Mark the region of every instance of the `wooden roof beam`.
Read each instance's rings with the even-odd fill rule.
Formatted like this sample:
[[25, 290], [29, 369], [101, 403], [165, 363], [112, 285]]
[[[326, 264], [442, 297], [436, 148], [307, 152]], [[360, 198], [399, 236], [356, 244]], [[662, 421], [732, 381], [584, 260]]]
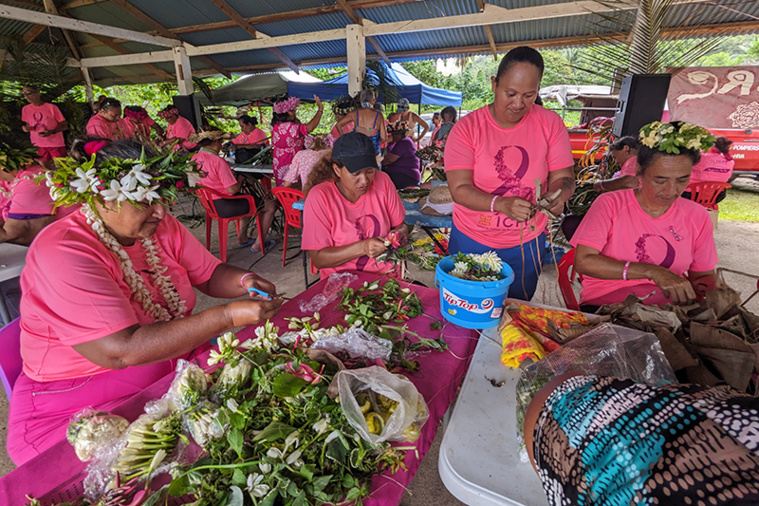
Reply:
[[22, 36], [22, 40], [27, 44], [33, 42], [41, 33], [47, 29], [47, 27], [43, 25], [34, 25]]
[[[254, 26], [248, 22], [232, 7], [224, 0], [209, 0], [237, 25], [247, 32], [254, 40], [260, 37]], [[278, 48], [266, 48], [273, 54], [283, 63], [296, 73], [300, 72], [298, 66], [282, 51]]]
[[[494, 60], [498, 60], [498, 55], [494, 38], [492, 31], [492, 27], [490, 25], [486, 25], [485, 30], [491, 50], [493, 54]], [[477, 0], [480, 11], [483, 12], [485, 7], [484, 0]]]
[[[352, 7], [348, 4], [346, 0], [336, 0], [336, 4], [341, 8], [354, 24], [363, 25], [363, 19], [356, 14]], [[391, 65], [391, 62], [379, 44], [374, 37], [366, 37], [366, 39], [380, 56], [387, 65]]]
[[[61, 29], [62, 32], [71, 53], [75, 59], [80, 60], [81, 58], [81, 52], [78, 47], [78, 44], [69, 30]], [[56, 6], [54, 0], [43, 0], [43, 4], [46, 12], [50, 14], [56, 15], [60, 15]]]
[[[104, 45], [121, 54], [131, 54], [131, 51], [103, 36], [94, 34], [89, 35], [96, 39]], [[174, 76], [153, 65], [145, 62], [142, 66], [147, 69], [153, 74], [159, 77], [163, 81], [174, 81]]]

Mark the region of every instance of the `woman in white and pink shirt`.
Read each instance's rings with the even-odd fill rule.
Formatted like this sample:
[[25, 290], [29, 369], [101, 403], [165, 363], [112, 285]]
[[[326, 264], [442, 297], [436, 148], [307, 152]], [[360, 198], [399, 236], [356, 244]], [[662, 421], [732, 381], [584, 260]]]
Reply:
[[[637, 158], [640, 188], [603, 193], [594, 202], [571, 240], [571, 244], [576, 247], [575, 270], [584, 275], [579, 302], [585, 310], [592, 310], [597, 306], [622, 302], [630, 293], [642, 298], [645, 304], [688, 304], [713, 283], [712, 277], [718, 260], [711, 221], [705, 208], [699, 204], [680, 197], [690, 180], [692, 167], [700, 159], [700, 149], [693, 149], [684, 135], [695, 135], [706, 148], [714, 139], [704, 128], [680, 122], [658, 124], [660, 134], [654, 146], [641, 145]], [[679, 150], [678, 154], [666, 152], [673, 146]]]
[[542, 58], [536, 50], [523, 46], [512, 50], [502, 59], [496, 76], [492, 78], [494, 102], [471, 113], [457, 122], [449, 134], [445, 148], [445, 169], [454, 204], [453, 225], [449, 245], [450, 253], [480, 253], [493, 250], [514, 269], [515, 279], [508, 292], [511, 297], [528, 300], [534, 295], [545, 249], [545, 234], [548, 217], [536, 210], [536, 180], [539, 180], [543, 195], [555, 196], [548, 210], [555, 215], [561, 214], [564, 204], [574, 191], [575, 182], [571, 149], [568, 132], [557, 114], [535, 104], [544, 67]]

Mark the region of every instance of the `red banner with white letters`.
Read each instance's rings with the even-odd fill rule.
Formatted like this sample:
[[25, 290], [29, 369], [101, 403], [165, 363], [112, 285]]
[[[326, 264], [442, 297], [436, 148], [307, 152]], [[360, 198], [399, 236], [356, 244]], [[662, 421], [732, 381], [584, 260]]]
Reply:
[[759, 128], [759, 66], [737, 66], [733, 67], [688, 67], [672, 77], [668, 95], [668, 106], [671, 120], [678, 120], [690, 122], [709, 128], [725, 128], [754, 129]]

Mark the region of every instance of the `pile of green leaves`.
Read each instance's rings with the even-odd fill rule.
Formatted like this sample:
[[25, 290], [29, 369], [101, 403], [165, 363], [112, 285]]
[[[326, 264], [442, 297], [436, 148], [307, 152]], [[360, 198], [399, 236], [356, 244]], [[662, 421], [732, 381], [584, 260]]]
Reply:
[[10, 143], [4, 142], [0, 139], [0, 170], [8, 172], [21, 170], [28, 166], [33, 164], [37, 156], [37, 148], [27, 141], [20, 141], [14, 142], [8, 139]]
[[345, 322], [349, 325], [360, 324], [367, 332], [382, 337], [380, 328], [391, 322], [402, 323], [423, 313], [422, 305], [416, 294], [408, 288], [402, 288], [397, 280], [389, 279], [382, 285], [380, 281], [364, 282], [360, 288], [355, 289], [348, 287], [344, 288], [342, 297], [338, 307], [346, 312]]

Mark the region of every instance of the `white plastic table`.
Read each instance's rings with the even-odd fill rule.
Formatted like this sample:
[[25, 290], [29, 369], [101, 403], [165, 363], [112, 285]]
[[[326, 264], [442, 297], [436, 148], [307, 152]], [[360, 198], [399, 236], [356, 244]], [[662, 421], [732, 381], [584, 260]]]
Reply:
[[235, 172], [246, 173], [262, 174], [273, 175], [273, 166], [268, 164], [254, 165], [241, 165], [232, 164], [231, 167]]
[[[25, 258], [28, 247], [6, 243], [0, 244], [0, 282], [12, 279], [20, 276], [22, 270], [25, 264]], [[10, 323], [10, 316], [7, 308], [5, 304], [4, 296], [0, 293], [0, 316], [4, 324]]]
[[[516, 385], [522, 370], [509, 368], [500, 363], [501, 344], [495, 328], [485, 330], [480, 338], [469, 368], [441, 443], [438, 466], [440, 476], [447, 489], [459, 500], [470, 505], [545, 505], [547, 501], [540, 480], [529, 462], [521, 462], [519, 456], [519, 444], [516, 431]], [[499, 387], [493, 386], [490, 379], [505, 383]]]

